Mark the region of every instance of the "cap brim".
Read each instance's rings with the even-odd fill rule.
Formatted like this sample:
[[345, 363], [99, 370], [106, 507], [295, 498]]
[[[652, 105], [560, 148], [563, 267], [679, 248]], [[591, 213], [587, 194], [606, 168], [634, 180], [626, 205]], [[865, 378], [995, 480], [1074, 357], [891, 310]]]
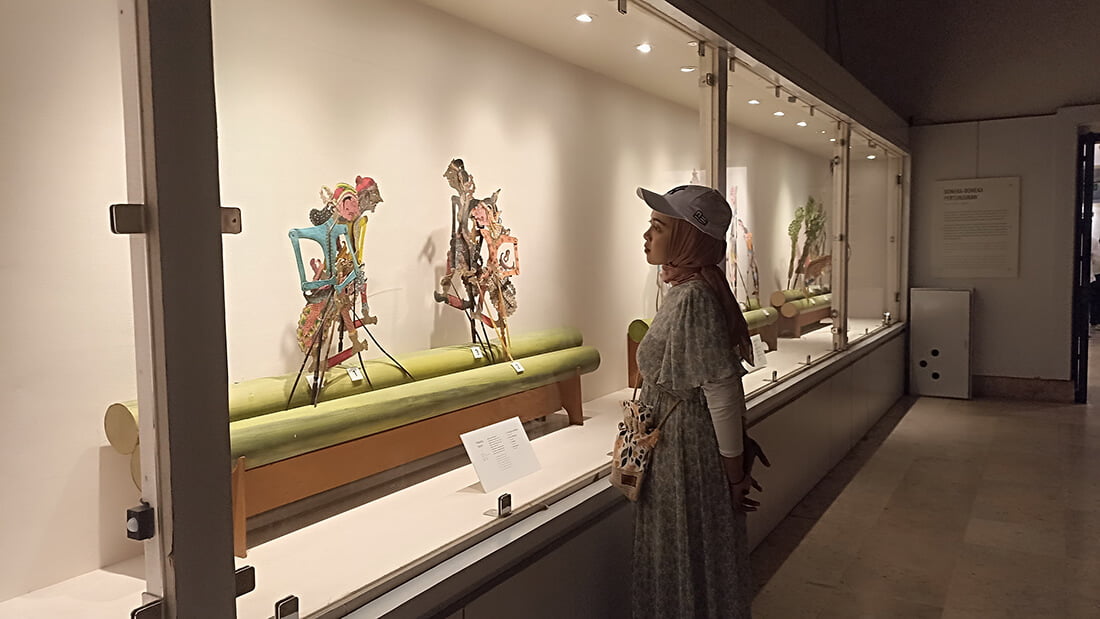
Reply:
[[650, 208], [661, 213], [677, 218], [683, 217], [675, 211], [664, 196], [640, 187], [637, 190], [637, 195], [646, 202]]

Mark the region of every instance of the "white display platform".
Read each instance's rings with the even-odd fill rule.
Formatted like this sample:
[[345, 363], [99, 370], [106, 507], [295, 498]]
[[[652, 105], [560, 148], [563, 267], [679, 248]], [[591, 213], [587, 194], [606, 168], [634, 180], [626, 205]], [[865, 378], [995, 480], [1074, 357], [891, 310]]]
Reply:
[[[630, 397], [631, 389], [623, 389], [584, 404], [585, 425], [565, 427], [532, 441], [542, 470], [488, 494], [481, 492], [475, 470], [469, 464], [249, 549], [247, 559], [236, 559], [236, 566], [252, 565], [256, 570], [257, 589], [237, 599], [239, 618], [270, 618], [276, 601], [290, 595], [299, 596], [303, 617], [329, 606], [354, 593], [369, 589], [418, 564], [428, 563], [443, 551], [503, 524], [485, 513], [495, 509], [498, 494], [510, 492], [516, 512], [556, 497], [562, 490], [594, 478], [606, 468], [616, 427], [621, 418], [619, 400]], [[139, 605], [145, 583], [141, 556], [0, 603], [0, 618], [68, 617], [90, 619], [124, 617]], [[768, 368], [745, 377], [747, 394], [769, 385], [772, 368], [782, 377], [797, 369], [809, 354], [814, 362], [832, 351], [831, 332], [826, 326], [799, 339], [779, 339], [779, 350], [768, 354]], [[854, 339], [881, 326], [878, 320], [850, 320], [850, 337]]]

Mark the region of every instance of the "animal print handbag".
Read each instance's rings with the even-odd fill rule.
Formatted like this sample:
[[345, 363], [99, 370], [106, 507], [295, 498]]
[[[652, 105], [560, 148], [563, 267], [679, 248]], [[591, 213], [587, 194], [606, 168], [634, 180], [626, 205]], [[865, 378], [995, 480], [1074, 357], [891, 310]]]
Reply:
[[637, 400], [635, 389], [635, 398], [622, 402], [624, 417], [619, 426], [612, 453], [612, 463], [610, 479], [612, 485], [620, 489], [629, 501], [638, 501], [647, 468], [660, 435], [660, 428], [680, 404], [676, 403], [659, 423], [654, 424], [655, 419], [652, 410], [646, 405]]

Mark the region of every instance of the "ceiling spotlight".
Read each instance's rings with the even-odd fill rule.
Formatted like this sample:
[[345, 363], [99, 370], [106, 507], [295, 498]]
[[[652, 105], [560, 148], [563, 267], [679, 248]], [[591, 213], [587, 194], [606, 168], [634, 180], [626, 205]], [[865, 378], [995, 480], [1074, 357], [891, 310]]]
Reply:
[[642, 53], [647, 53], [651, 52], [652, 48], [651, 44], [645, 43], [641, 43], [634, 48]]
[[836, 142], [836, 138], [830, 138], [829, 141], [832, 142]]
[[797, 126], [802, 127], [806, 127], [807, 125], [808, 124], [804, 121], [800, 121], [797, 123]]
[[688, 73], [692, 72], [696, 70], [696, 67], [692, 66], [682, 66], [680, 69], [681, 72]]
[[575, 20], [582, 23], [591, 23], [594, 19], [594, 15], [587, 13], [582, 13], [576, 16], [575, 15]]
[[773, 113], [774, 116], [779, 117], [785, 116], [785, 113], [781, 111], [778, 111]]
[[760, 103], [761, 102], [755, 99], [752, 99], [748, 101], [748, 104], [753, 105], [759, 105]]
[[687, 45], [693, 47], [697, 47], [698, 45], [698, 41], [696, 40], [691, 40], [687, 42]]
[[819, 133], [821, 134], [825, 134], [827, 133], [826, 130], [820, 130]]
[[867, 157], [865, 157], [869, 160], [873, 160], [876, 159], [876, 155], [872, 154], [871, 155], [867, 155]]

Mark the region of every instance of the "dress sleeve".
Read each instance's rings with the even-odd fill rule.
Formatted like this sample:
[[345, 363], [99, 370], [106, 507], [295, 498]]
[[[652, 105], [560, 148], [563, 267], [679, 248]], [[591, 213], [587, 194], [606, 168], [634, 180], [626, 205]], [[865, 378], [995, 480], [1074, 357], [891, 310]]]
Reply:
[[743, 375], [744, 371], [733, 348], [728, 320], [722, 311], [717, 299], [706, 285], [680, 284], [687, 287], [668, 308], [670, 313], [667, 317], [669, 328], [656, 384], [666, 389], [676, 391], [693, 389], [705, 383]]

